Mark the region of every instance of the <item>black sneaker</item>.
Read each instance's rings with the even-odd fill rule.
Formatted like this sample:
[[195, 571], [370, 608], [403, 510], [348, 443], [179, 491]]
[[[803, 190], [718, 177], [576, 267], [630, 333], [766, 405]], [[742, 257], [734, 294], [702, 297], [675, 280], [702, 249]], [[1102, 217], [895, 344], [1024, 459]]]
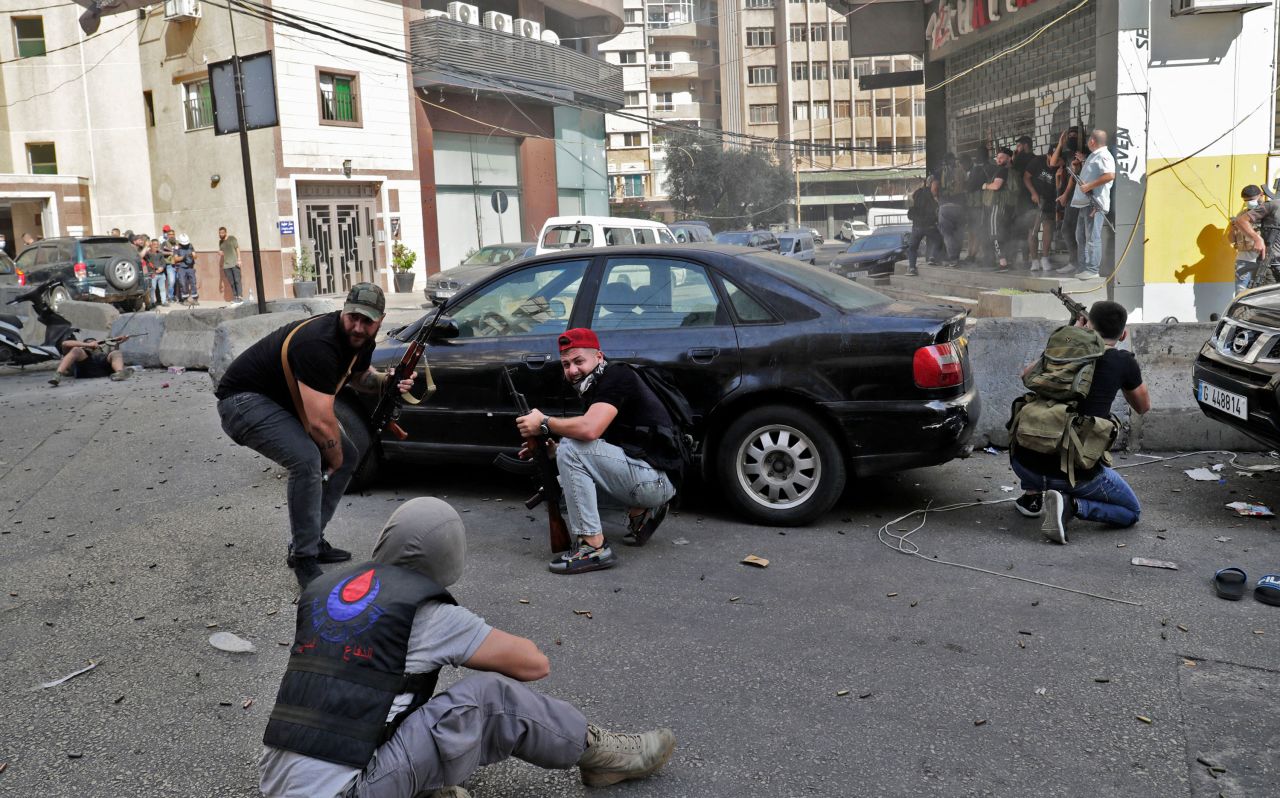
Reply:
[[302, 558], [297, 558], [291, 566], [299, 585], [301, 589], [305, 589], [309, 584], [317, 578], [324, 575], [318, 564], [316, 558], [306, 557]]
[[653, 534], [666, 517], [669, 509], [669, 501], [656, 508], [647, 509], [639, 515], [630, 517], [628, 521], [628, 530], [621, 540], [628, 545], [637, 546], [643, 546]]
[[919, 270], [912, 268], [907, 268], [909, 269], [905, 272], [905, 276], [913, 276], [911, 277], [919, 276]]
[[319, 546], [318, 553], [316, 558], [319, 563], [336, 563], [349, 561], [352, 556], [350, 552], [339, 548], [334, 547], [326, 540], [322, 538]]
[[1063, 544], [1067, 544], [1067, 527], [1074, 514], [1074, 501], [1057, 490], [1049, 490], [1044, 493], [1043, 507], [1044, 509], [1041, 530], [1045, 537], [1052, 542]]
[[1026, 517], [1033, 518], [1041, 517], [1043, 513], [1043, 494], [1039, 493], [1033, 494], [1024, 494], [1015, 501], [1015, 507], [1019, 513]]
[[552, 573], [561, 574], [572, 574], [607, 569], [616, 565], [616, 558], [606, 542], [599, 548], [590, 545], [579, 537], [576, 546], [569, 551], [562, 554], [549, 563], [549, 569]]

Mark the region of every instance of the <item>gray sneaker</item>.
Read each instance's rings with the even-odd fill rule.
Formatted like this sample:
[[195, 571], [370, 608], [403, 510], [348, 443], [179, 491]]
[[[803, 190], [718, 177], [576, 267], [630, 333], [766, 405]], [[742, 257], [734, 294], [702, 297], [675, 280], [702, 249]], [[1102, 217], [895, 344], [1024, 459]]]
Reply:
[[1085, 269], [1077, 273], [1076, 278], [1083, 280], [1088, 280], [1095, 279], [1100, 277], [1099, 272]]
[[549, 570], [554, 573], [561, 574], [572, 574], [607, 569], [616, 565], [617, 559], [610, 549], [607, 541], [598, 548], [590, 545], [580, 537], [573, 548], [557, 557], [549, 563]]
[[117, 382], [126, 380], [132, 375], [132, 369], [126, 368], [118, 372], [114, 372], [108, 377], [112, 381], [117, 381]]
[[588, 724], [587, 735], [587, 747], [578, 762], [583, 783], [590, 787], [608, 786], [625, 780], [643, 778], [653, 774], [665, 765], [673, 752], [676, 740], [672, 731], [665, 728], [639, 734], [624, 734], [610, 732]]
[[1052, 271], [1053, 274], [1064, 275], [1073, 275], [1079, 270], [1076, 264], [1068, 263], [1063, 266]]
[[1074, 514], [1074, 504], [1069, 497], [1056, 490], [1048, 490], [1043, 495], [1043, 515], [1041, 529], [1042, 533], [1049, 541], [1060, 544], [1067, 544], [1067, 527]]

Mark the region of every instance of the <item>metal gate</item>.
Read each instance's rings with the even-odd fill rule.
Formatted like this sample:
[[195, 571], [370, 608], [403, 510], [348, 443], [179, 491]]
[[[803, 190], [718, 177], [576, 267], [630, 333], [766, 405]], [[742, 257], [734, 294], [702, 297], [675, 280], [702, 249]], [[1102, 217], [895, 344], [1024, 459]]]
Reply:
[[369, 184], [313, 184], [299, 183], [298, 190], [303, 219], [302, 244], [313, 253], [318, 293], [345, 293], [356, 283], [373, 280], [377, 269], [374, 230], [376, 186]]

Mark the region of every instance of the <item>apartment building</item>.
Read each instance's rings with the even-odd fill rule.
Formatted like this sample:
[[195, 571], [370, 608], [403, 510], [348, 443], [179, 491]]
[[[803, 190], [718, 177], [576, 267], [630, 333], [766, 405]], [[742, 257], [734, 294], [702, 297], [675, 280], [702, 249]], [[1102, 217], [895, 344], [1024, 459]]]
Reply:
[[663, 129], [667, 123], [679, 127], [719, 128], [720, 122], [716, 3], [712, 0], [666, 0], [662, 1], [623, 0], [624, 28], [620, 36], [599, 45], [604, 59], [622, 68], [626, 117], [611, 114], [606, 118], [610, 203], [615, 212], [639, 212], [674, 218], [664, 190], [667, 152], [663, 145]]
[[[925, 131], [921, 59], [913, 54], [854, 58], [850, 48], [851, 28], [861, 22], [844, 4], [798, 0], [744, 0], [741, 6], [725, 7], [720, 17], [722, 114], [724, 130], [793, 143], [774, 149], [782, 159], [791, 159], [799, 168], [801, 219], [833, 235], [842, 220], [863, 214], [869, 204], [901, 202], [924, 173]], [[870, 90], [860, 89], [859, 80], [866, 76], [899, 74], [906, 85]]]
[[[213, 295], [218, 285], [217, 228], [225, 225], [246, 249], [250, 241], [238, 135], [216, 136], [209, 65], [240, 55], [270, 51], [279, 124], [248, 132], [265, 292], [268, 298], [287, 295], [301, 254], [312, 262], [320, 291], [340, 293], [363, 279], [390, 285], [391, 250], [398, 240], [418, 253], [420, 275], [457, 265], [472, 248], [534, 236], [546, 218], [562, 213], [607, 213], [604, 112], [623, 103], [621, 70], [595, 57], [594, 44], [622, 30], [622, 0], [558, 0], [553, 8], [532, 0], [495, 0], [486, 7], [439, 1], [429, 10], [387, 0], [351, 0], [343, 4], [273, 0], [270, 14], [228, 14], [227, 8], [190, 0], [170, 0], [142, 10], [105, 16], [96, 35], [82, 36], [74, 3], [0, 14], [11, 35], [0, 39], [0, 85], [6, 102], [0, 112], [0, 227], [10, 247], [25, 232], [46, 236], [104, 233], [114, 227], [157, 234], [164, 223], [192, 237], [203, 294]], [[509, 197], [502, 214], [489, 203], [498, 189]], [[288, 24], [290, 19], [314, 22], [313, 33]], [[358, 31], [363, 41], [346, 38], [341, 31]], [[253, 284], [245, 252], [245, 283]]]

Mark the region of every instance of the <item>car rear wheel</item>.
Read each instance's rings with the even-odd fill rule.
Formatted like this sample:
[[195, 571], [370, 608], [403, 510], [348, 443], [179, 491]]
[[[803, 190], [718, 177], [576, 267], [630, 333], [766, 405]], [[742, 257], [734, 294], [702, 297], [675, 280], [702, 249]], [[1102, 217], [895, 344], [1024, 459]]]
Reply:
[[785, 405], [770, 405], [753, 409], [736, 419], [726, 430], [720, 441], [716, 457], [717, 476], [731, 503], [752, 519], [769, 525], [792, 526], [807, 524], [817, 519], [836, 502], [844, 488], [846, 469], [842, 452], [831, 434], [821, 422], [806, 410]]
[[111, 262], [103, 272], [107, 281], [114, 289], [123, 291], [131, 289], [139, 283], [140, 275], [137, 264], [125, 259], [121, 259]]
[[61, 305], [65, 302], [71, 299], [70, 293], [63, 285], [55, 285], [46, 292], [44, 300], [47, 306], [56, 313]]
[[374, 439], [366, 415], [349, 401], [339, 400], [334, 403], [335, 414], [341, 425], [344, 433], [355, 444], [358, 454], [358, 462], [346, 492], [356, 492], [364, 490], [375, 482], [381, 466], [382, 458], [381, 448]]

